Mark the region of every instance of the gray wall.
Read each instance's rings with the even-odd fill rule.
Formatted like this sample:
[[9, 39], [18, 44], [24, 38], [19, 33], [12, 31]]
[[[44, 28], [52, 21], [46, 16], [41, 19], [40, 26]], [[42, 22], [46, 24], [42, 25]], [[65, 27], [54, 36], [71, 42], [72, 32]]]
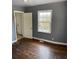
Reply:
[[12, 6], [12, 41], [16, 40], [16, 32], [15, 27], [14, 16], [14, 10], [23, 11], [24, 11], [24, 8], [20, 7], [16, 7], [18, 6], [14, 7], [16, 6]]
[[[53, 40], [51, 39], [54, 38], [53, 42], [54, 41], [58, 42], [62, 42], [66, 43], [67, 41], [67, 2], [56, 2], [58, 3], [53, 3], [42, 5], [35, 6], [29, 7], [25, 7], [25, 12], [32, 12], [33, 14], [33, 36], [36, 37], [45, 39], [49, 40]], [[51, 28], [52, 32], [51, 34], [42, 33], [37, 31], [37, 27], [38, 21], [37, 23], [38, 19], [37, 16], [38, 18], [37, 14], [38, 10], [53, 10], [52, 21], [52, 25], [51, 23], [52, 27], [51, 26], [52, 30]]]

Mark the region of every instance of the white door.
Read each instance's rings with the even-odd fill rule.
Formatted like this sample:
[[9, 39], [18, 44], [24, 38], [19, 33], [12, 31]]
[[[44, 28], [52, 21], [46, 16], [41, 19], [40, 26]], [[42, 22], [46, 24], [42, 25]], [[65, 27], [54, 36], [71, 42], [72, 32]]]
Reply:
[[16, 28], [17, 34], [22, 34], [22, 14], [20, 13], [15, 13], [16, 19]]
[[24, 32], [23, 36], [27, 38], [32, 38], [32, 13], [24, 13], [24, 22], [23, 20], [24, 28]]

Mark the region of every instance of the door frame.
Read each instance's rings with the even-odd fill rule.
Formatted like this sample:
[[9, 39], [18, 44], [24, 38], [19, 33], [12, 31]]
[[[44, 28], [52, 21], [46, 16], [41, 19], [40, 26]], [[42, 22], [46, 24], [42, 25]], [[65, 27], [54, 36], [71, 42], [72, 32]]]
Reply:
[[[24, 12], [22, 11], [14, 10], [14, 20], [15, 28], [16, 36], [16, 40], [17, 42], [17, 37], [16, 26], [16, 22], [15, 13], [20, 13], [24, 14]], [[23, 20], [23, 17], [22, 18]], [[23, 30], [22, 29], [22, 31], [23, 31]]]

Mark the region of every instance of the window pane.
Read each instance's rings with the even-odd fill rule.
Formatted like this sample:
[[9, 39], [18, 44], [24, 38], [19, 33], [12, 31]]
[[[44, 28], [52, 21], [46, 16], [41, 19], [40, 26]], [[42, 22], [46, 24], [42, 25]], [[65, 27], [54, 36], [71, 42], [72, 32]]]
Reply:
[[51, 33], [51, 12], [49, 11], [45, 11], [43, 12], [38, 12], [38, 31], [40, 32]]

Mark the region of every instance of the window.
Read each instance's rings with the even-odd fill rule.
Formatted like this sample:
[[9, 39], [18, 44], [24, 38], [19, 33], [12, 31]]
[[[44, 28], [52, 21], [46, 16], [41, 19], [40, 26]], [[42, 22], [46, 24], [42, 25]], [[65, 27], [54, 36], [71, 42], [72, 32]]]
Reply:
[[51, 33], [51, 22], [52, 14], [52, 10], [46, 10], [44, 11], [38, 11], [38, 32]]

